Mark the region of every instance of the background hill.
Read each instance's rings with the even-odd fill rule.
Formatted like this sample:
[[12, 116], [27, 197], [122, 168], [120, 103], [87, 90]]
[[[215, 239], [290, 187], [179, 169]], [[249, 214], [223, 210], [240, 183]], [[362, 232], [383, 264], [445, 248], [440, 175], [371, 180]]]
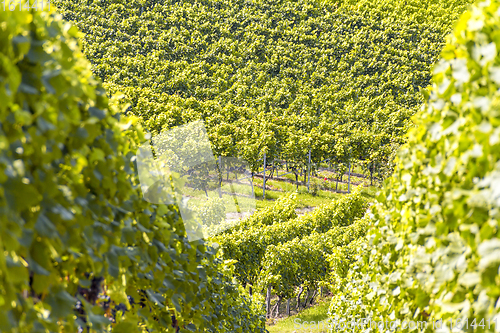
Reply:
[[56, 4], [65, 18], [75, 23], [85, 35], [83, 42], [84, 53], [91, 62], [94, 73], [103, 80], [109, 94], [122, 91], [131, 105], [129, 112], [139, 116], [147, 129], [154, 132], [199, 119], [205, 119], [216, 155], [245, 157], [254, 169], [265, 151], [269, 162], [278, 157], [302, 165], [310, 148], [314, 162], [329, 157], [341, 163], [351, 159], [364, 161], [365, 167], [372, 167], [371, 161], [379, 162], [378, 172], [390, 164], [391, 154], [402, 141], [409, 125], [409, 120], [424, 100], [418, 90], [429, 85], [431, 75], [430, 70], [437, 58], [452, 24], [470, 1], [385, 1], [376, 6], [369, 1], [354, 2], [284, 1], [129, 1], [57, 0]]

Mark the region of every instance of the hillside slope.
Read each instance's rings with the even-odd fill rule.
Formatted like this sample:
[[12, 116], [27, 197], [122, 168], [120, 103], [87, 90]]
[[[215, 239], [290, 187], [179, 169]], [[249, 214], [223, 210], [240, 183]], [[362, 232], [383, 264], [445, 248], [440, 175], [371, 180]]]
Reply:
[[435, 62], [454, 19], [466, 8], [467, 1], [414, 1], [404, 6], [395, 1], [386, 1], [378, 6], [366, 1], [353, 4], [306, 1], [211, 1], [131, 1], [57, 0], [56, 4], [65, 18], [75, 23], [85, 34], [83, 41], [85, 54], [92, 63], [94, 73], [102, 79], [111, 93], [122, 91], [131, 103], [130, 112], [141, 117], [147, 129], [155, 132], [198, 119], [205, 119], [216, 155], [245, 157], [253, 168], [265, 150], [269, 161], [278, 156], [298, 163], [305, 162], [307, 151], [311, 148], [313, 162], [330, 156], [339, 161], [354, 158], [387, 163], [393, 148], [401, 143], [409, 125], [409, 119], [423, 101], [419, 89], [428, 86], [431, 78], [430, 69]]
[[[417, 125], [409, 134], [408, 144], [399, 152], [396, 171], [379, 197], [379, 201], [370, 217], [375, 227], [370, 231], [364, 247], [360, 246], [349, 262], [349, 270], [337, 275], [336, 285], [339, 291], [332, 300], [330, 314], [333, 319], [345, 318], [352, 319], [366, 318], [372, 322], [379, 321], [399, 322], [398, 327], [404, 322], [426, 322], [428, 331], [441, 325], [459, 330], [473, 332], [498, 332], [500, 321], [500, 228], [500, 42], [498, 30], [500, 23], [500, 1], [481, 1], [461, 17], [448, 41], [434, 70], [433, 85], [428, 92], [428, 101], [415, 118]], [[352, 330], [358, 332], [365, 331], [361, 325]]]

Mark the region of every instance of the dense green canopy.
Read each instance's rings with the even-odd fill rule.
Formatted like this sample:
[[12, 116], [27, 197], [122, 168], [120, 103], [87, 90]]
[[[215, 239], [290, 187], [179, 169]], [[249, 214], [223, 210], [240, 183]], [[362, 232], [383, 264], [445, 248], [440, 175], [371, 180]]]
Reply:
[[79, 327], [92, 332], [108, 332], [111, 325], [114, 332], [178, 332], [179, 328], [200, 332], [265, 331], [261, 311], [232, 280], [232, 265], [218, 258], [217, 251], [203, 241], [189, 242], [178, 207], [171, 205], [153, 205], [143, 199], [135, 163], [137, 146], [145, 140], [145, 135], [136, 119], [123, 117], [117, 99], [109, 101], [98, 80], [93, 76], [90, 65], [81, 52], [77, 41], [78, 29], [66, 22], [54, 10], [50, 11], [0, 11], [0, 220], [0, 331], [16, 333], [49, 332], [78, 332]]
[[[334, 296], [330, 310], [333, 317], [343, 318], [369, 318], [373, 321], [427, 321], [429, 330], [437, 320], [443, 320], [443, 325], [479, 332], [498, 332], [500, 321], [499, 303], [500, 293], [500, 234], [499, 227], [500, 213], [500, 1], [481, 1], [463, 15], [449, 39], [434, 70], [433, 85], [428, 94], [429, 100], [415, 118], [417, 125], [409, 134], [408, 144], [400, 151], [395, 172], [379, 198], [380, 202], [373, 211], [372, 220], [375, 227], [371, 231], [364, 248], [354, 251], [348, 273], [340, 274], [337, 283], [340, 292]], [[360, 326], [355, 331], [364, 331]]]
[[74, 22], [86, 34], [83, 40], [84, 52], [93, 65], [93, 72], [103, 80], [110, 93], [122, 91], [131, 103], [131, 112], [141, 117], [146, 128], [154, 132], [199, 119], [205, 119], [216, 155], [238, 155], [247, 159], [254, 168], [260, 155], [266, 150], [269, 161], [278, 156], [297, 162], [304, 162], [308, 150], [312, 149], [313, 160], [332, 158], [343, 160], [350, 158], [384, 161], [393, 148], [403, 142], [410, 117], [424, 100], [418, 91], [430, 83], [430, 68], [435, 62], [452, 22], [465, 8], [466, 0], [440, 2], [414, 1], [404, 6], [398, 1], [388, 1], [376, 6], [369, 1], [338, 3], [306, 1], [210, 1], [81, 1], [58, 0], [57, 4], [64, 17]]

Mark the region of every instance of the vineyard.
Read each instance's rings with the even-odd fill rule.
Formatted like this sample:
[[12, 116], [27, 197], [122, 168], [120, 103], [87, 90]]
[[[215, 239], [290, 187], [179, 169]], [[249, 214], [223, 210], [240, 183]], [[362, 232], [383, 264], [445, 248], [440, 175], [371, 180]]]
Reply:
[[[436, 62], [451, 24], [465, 8], [467, 1], [450, 1], [440, 6], [417, 1], [394, 17], [387, 17], [387, 6], [375, 9], [367, 16], [364, 2], [357, 5], [284, 0], [272, 2], [256, 1], [72, 1], [57, 0], [56, 4], [64, 18], [73, 22], [88, 38], [82, 39], [83, 52], [92, 64], [93, 72], [103, 81], [108, 93], [122, 92], [130, 107], [128, 113], [139, 116], [143, 125], [153, 134], [174, 126], [200, 119], [205, 121], [215, 155], [243, 157], [255, 170], [264, 152], [269, 162], [279, 159], [287, 160], [297, 168], [305, 168], [310, 149], [313, 162], [329, 159], [346, 168], [350, 160], [362, 162], [365, 172], [390, 173], [393, 149], [405, 141], [402, 137], [410, 125], [409, 119], [424, 101], [418, 90], [429, 85], [432, 65]], [[416, 7], [426, 8], [422, 12], [410, 13]], [[400, 7], [395, 0], [387, 5]]]
[[[500, 332], [500, 0], [384, 0], [380, 2], [344, 0], [216, 0], [57, 0], [42, 10], [15, 2], [0, 10], [0, 332], [88, 332], [328, 332], [345, 331]], [[211, 236], [192, 238], [187, 224], [190, 217]], [[316, 308], [327, 325], [322, 330], [307, 312]], [[296, 319], [305, 324], [290, 330], [281, 324]], [[197, 124], [199, 132], [185, 133], [190, 124]], [[169, 134], [176, 130], [185, 134], [174, 140]]]

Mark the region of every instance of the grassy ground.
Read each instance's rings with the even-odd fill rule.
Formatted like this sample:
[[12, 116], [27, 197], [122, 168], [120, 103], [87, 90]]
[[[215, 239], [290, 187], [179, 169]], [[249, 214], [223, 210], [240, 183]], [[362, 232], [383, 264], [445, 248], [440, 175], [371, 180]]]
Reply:
[[[269, 179], [266, 180], [266, 200], [262, 199], [263, 192], [262, 187], [264, 179], [255, 177], [254, 180], [256, 204], [256, 209], [261, 209], [273, 205], [273, 201], [283, 196], [293, 192], [297, 192], [298, 208], [315, 207], [332, 201], [347, 192], [347, 184], [339, 183], [337, 188], [341, 193], [335, 192], [336, 182], [327, 181], [315, 177], [311, 179], [310, 192], [307, 191], [307, 186], [303, 185], [298, 185], [298, 192], [296, 184], [281, 180]], [[369, 198], [373, 198], [379, 189], [375, 186], [366, 186], [367, 182], [365, 178], [353, 177], [351, 179], [352, 185], [351, 190], [355, 187], [354, 182], [361, 186], [365, 186], [362, 193]]]
[[[279, 198], [293, 193], [297, 193], [297, 203], [299, 209], [315, 207], [320, 205], [329, 203], [348, 192], [348, 176], [344, 175], [342, 181], [337, 181], [335, 173], [327, 171], [321, 171], [315, 176], [311, 176], [309, 190], [304, 183], [303, 176], [299, 178], [299, 184], [296, 183], [295, 176], [292, 174], [281, 176], [285, 171], [280, 169], [280, 177], [266, 178], [266, 197], [263, 201], [263, 179], [261, 175], [255, 176], [253, 181], [255, 197], [256, 201], [252, 199], [252, 188], [250, 184], [243, 183], [239, 184], [234, 183], [230, 185], [223, 183], [222, 190], [222, 196], [224, 203], [226, 213], [233, 213], [238, 211], [234, 199], [235, 198], [229, 194], [235, 191], [245, 196], [238, 196], [238, 206], [241, 211], [251, 211], [255, 209], [259, 210], [274, 205], [274, 201]], [[372, 200], [378, 190], [378, 186], [369, 186], [369, 180], [363, 177], [351, 175], [351, 190], [358, 186], [363, 186], [363, 194]], [[206, 197], [205, 192], [188, 188], [186, 188], [184, 193], [192, 197], [191, 204], [193, 205], [202, 204]], [[217, 198], [219, 197], [218, 191], [209, 191], [207, 196]]]
[[[287, 318], [269, 319], [266, 324], [267, 330], [271, 333], [278, 333], [309, 332], [320, 333], [327, 332], [326, 325], [327, 313], [330, 303], [331, 297], [327, 297], [319, 298], [315, 305]], [[317, 329], [317, 325], [313, 324], [314, 328], [310, 326], [311, 322], [317, 323], [323, 321], [326, 329]], [[304, 324], [308, 325], [308, 329], [302, 329], [298, 324]], [[308, 324], [304, 323], [308, 321]]]
[[[310, 184], [310, 190], [316, 190], [314, 195], [307, 191], [307, 186], [303, 185], [303, 177], [299, 178], [300, 183], [297, 190], [294, 174], [287, 175], [282, 180], [270, 179], [266, 179], [266, 200], [262, 199], [263, 190], [262, 192], [263, 178], [254, 177], [254, 182], [256, 199], [256, 207], [259, 209], [272, 205], [274, 200], [282, 196], [294, 192], [298, 193], [298, 208], [314, 207], [331, 201], [345, 194], [348, 188], [347, 181], [349, 177], [345, 174], [341, 182], [335, 182], [335, 174], [327, 171], [323, 171], [318, 174], [318, 177], [311, 177]], [[280, 307], [281, 317], [268, 319], [266, 323], [267, 330], [271, 333], [294, 333], [305, 332], [324, 333], [328, 332], [326, 320], [329, 318], [327, 314], [331, 299], [331, 295], [317, 299], [314, 305], [302, 310], [298, 314], [294, 310], [296, 306], [296, 301], [292, 298], [291, 305], [291, 317], [284, 316], [286, 306], [284, 301]], [[359, 177], [351, 175], [351, 190], [356, 186], [363, 186], [362, 195], [370, 199], [374, 200], [376, 193], [381, 189], [375, 184], [370, 187], [370, 180], [363, 177]], [[271, 309], [277, 300], [273, 299]], [[336, 189], [342, 193], [335, 192]], [[327, 180], [323, 180], [326, 176]]]
[[342, 195], [343, 194], [320, 190], [315, 195], [307, 192], [307, 187], [302, 185], [298, 186], [300, 190], [296, 191], [296, 185], [284, 181], [266, 180], [266, 200], [262, 200], [263, 192], [262, 186], [263, 182], [263, 178], [255, 178], [254, 181], [255, 188], [256, 206], [257, 209], [261, 209], [273, 205], [273, 201], [285, 195], [287, 195], [293, 192], [297, 192], [298, 204], [298, 208], [313, 207], [330, 202], [334, 199]]
[[[303, 177], [299, 179], [298, 191], [294, 174], [287, 175], [279, 180], [267, 178], [266, 183], [266, 200], [262, 199], [263, 190], [262, 192], [263, 179], [260, 177], [254, 177], [254, 186], [256, 201], [256, 208], [259, 209], [270, 206], [278, 198], [293, 192], [297, 192], [298, 208], [315, 207], [329, 202], [347, 193], [348, 186], [347, 183], [348, 178], [345, 174], [342, 181], [336, 182], [334, 173], [323, 171], [318, 174], [318, 177], [311, 177], [310, 184], [310, 191], [308, 192], [306, 185], [299, 185], [303, 183]], [[296, 306], [296, 301], [292, 298], [291, 305], [291, 317], [284, 316], [286, 306], [284, 301], [280, 307], [281, 317], [268, 319], [266, 323], [267, 330], [271, 333], [294, 333], [305, 332], [324, 333], [328, 332], [326, 320], [328, 319], [327, 312], [330, 304], [331, 296], [317, 299], [314, 305], [302, 310], [298, 314], [294, 310]], [[370, 199], [374, 200], [376, 193], [381, 189], [375, 184], [370, 187], [370, 180], [363, 177], [358, 177], [351, 174], [351, 190], [358, 186], [363, 186], [362, 195]], [[271, 309], [277, 300], [273, 299]], [[342, 191], [338, 194], [335, 190]], [[313, 189], [314, 194], [310, 193]]]

